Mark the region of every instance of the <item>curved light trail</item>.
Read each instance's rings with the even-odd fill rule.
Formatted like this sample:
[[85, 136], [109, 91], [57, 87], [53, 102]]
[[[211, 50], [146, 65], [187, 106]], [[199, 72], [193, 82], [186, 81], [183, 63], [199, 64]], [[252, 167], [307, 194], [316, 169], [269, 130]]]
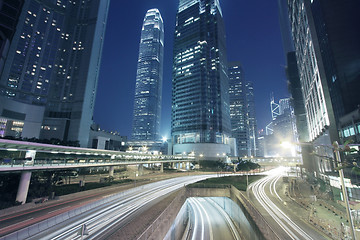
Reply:
[[283, 173], [282, 169], [274, 169], [276, 170], [269, 171], [269, 175], [255, 182], [250, 185], [248, 190], [252, 190], [255, 197], [260, 204], [265, 210], [283, 230], [289, 237], [291, 239], [298, 240], [302, 239], [311, 240], [314, 239], [285, 214], [267, 195], [264, 188], [269, 187], [270, 189], [270, 193], [276, 196], [283, 204], [283, 201], [277, 193], [275, 187], [276, 183], [282, 175]]
[[84, 213], [67, 220], [30, 237], [26, 239], [79, 239], [82, 237], [79, 233], [83, 225], [86, 225], [89, 235], [83, 236], [84, 239], [100, 239], [105, 237], [125, 225], [130, 221], [133, 214], [137, 212], [139, 213], [144, 206], [149, 203], [170, 193], [179, 189], [184, 186], [207, 178], [216, 177], [216, 175], [199, 175], [197, 176], [190, 176], [175, 178], [149, 184], [130, 190], [107, 203], [93, 209], [90, 209]]
[[190, 197], [187, 201], [191, 210], [190, 213], [190, 223], [193, 227], [190, 231], [191, 240], [201, 240], [226, 239], [234, 239], [239, 240], [241, 239], [232, 221], [226, 212], [212, 199], [207, 197], [206, 198]]

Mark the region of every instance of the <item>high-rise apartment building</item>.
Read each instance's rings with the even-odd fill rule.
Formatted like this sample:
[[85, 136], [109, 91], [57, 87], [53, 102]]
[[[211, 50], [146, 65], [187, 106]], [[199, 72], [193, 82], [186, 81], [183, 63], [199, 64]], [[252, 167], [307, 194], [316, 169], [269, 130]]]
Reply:
[[149, 9], [146, 14], [143, 23], [139, 51], [136, 81], [134, 106], [133, 117], [133, 123], [132, 140], [160, 140], [160, 135], [159, 133], [160, 129], [161, 107], [162, 93], [163, 71], [164, 39], [164, 26], [162, 17], [158, 9]]
[[67, 141], [79, 141], [80, 145], [84, 147], [88, 146], [90, 129], [95, 101], [96, 91], [109, 4], [109, 0], [91, 0], [87, 1], [59, 0], [55, 2], [50, 0], [29, 0], [24, 2], [14, 36], [8, 54], [0, 81], [0, 93], [7, 102], [11, 100], [12, 104], [0, 102], [1, 115], [3, 122], [10, 121], [15, 121], [22, 126], [20, 137], [55, 138]]
[[255, 112], [255, 107], [253, 87], [252, 83], [245, 81], [243, 70], [240, 62], [229, 62], [228, 66], [229, 84], [230, 113], [231, 125], [231, 129], [232, 137], [236, 139], [237, 147], [239, 156], [257, 156], [257, 143], [258, 139], [256, 119]]
[[[360, 86], [360, 47], [358, 43], [360, 40], [360, 34], [358, 30], [360, 3], [357, 1], [311, 0], [289, 1], [288, 2], [290, 24], [295, 47], [297, 62], [304, 101], [309, 133], [309, 140], [313, 142], [315, 146], [322, 144], [331, 144], [331, 142], [339, 139], [339, 137], [337, 129], [339, 118], [357, 108], [360, 102], [357, 96], [357, 90]], [[320, 171], [331, 171], [331, 165], [326, 158], [321, 159]], [[328, 155], [332, 157], [331, 151], [327, 151], [320, 147], [316, 147], [318, 150], [323, 149], [321, 155]]]
[[180, 0], [177, 14], [174, 41], [174, 51], [172, 105], [172, 138], [174, 154], [201, 154], [206, 157], [223, 156], [230, 152], [228, 142], [231, 129], [230, 124], [229, 101], [229, 89], [227, 71], [227, 60], [226, 51], [225, 30], [221, 8], [218, 0]]

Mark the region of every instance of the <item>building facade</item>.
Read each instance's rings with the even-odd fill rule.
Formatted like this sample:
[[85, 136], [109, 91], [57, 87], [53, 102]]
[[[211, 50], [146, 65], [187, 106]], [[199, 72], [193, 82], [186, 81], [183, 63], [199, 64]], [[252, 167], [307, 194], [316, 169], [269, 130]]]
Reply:
[[164, 24], [160, 13], [158, 9], [149, 9], [146, 14], [143, 23], [140, 42], [136, 81], [134, 106], [132, 140], [150, 140], [152, 141], [160, 139], [160, 133], [161, 105], [162, 95], [163, 73], [164, 38]]
[[236, 138], [238, 153], [239, 156], [250, 156], [249, 153], [250, 146], [249, 135], [248, 114], [246, 96], [246, 85], [243, 70], [240, 62], [228, 62], [229, 88], [230, 110], [231, 128], [232, 137]]
[[180, 0], [177, 15], [174, 42], [173, 84], [172, 97], [172, 141], [174, 154], [201, 154], [209, 158], [230, 153], [228, 141], [231, 130], [229, 104], [229, 89], [227, 71], [227, 64], [225, 30], [221, 8], [218, 0]]
[[0, 3], [0, 76], [4, 65], [5, 61], [9, 48], [12, 39], [15, 32], [18, 21], [21, 11], [24, 0], [2, 0]]
[[308, 0], [292, 1], [288, 0], [290, 25], [293, 37], [302, 93], [304, 101], [309, 135], [309, 139], [314, 145], [317, 155], [326, 157], [317, 157], [317, 164], [320, 172], [332, 171], [334, 164], [332, 160], [333, 152], [325, 149], [319, 145], [330, 145], [334, 141], [339, 141], [338, 126], [339, 119], [346, 114], [356, 109], [360, 102], [357, 91], [360, 86], [360, 47], [358, 43], [360, 39], [360, 33], [358, 23], [360, 19], [358, 13], [360, 6], [358, 1]]
[[[102, 49], [109, 5], [109, 0], [73, 1], [58, 0], [55, 4], [49, 0], [30, 0], [24, 2], [14, 36], [8, 54], [0, 81], [0, 94], [14, 101], [36, 106], [41, 106], [45, 108], [41, 129], [39, 134], [32, 136], [45, 139], [56, 138], [67, 141], [78, 141], [83, 148], [88, 145], [90, 129], [93, 114]], [[16, 114], [17, 109], [6, 109]]]
[[246, 85], [246, 90], [247, 110], [248, 110], [247, 115], [248, 115], [249, 135], [250, 145], [249, 152], [248, 156], [258, 156], [259, 152], [258, 134], [257, 125], [256, 115], [255, 102], [254, 90], [253, 83], [247, 80]]
[[230, 109], [231, 129], [232, 137], [236, 138], [238, 156], [257, 156], [258, 140], [257, 126], [256, 121], [253, 83], [245, 81], [243, 70], [240, 62], [228, 62], [229, 88]]

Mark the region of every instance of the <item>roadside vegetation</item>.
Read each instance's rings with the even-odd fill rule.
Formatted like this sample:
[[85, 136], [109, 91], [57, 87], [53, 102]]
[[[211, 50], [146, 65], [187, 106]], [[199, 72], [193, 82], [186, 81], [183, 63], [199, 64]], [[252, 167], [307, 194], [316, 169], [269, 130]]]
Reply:
[[[210, 188], [223, 187], [226, 185], [232, 185], [236, 188], [241, 191], [246, 191], [247, 187], [247, 177], [246, 175], [243, 175], [239, 176], [228, 176], [217, 178], [212, 178], [208, 179], [189, 185], [189, 187], [206, 188]], [[249, 184], [262, 178], [264, 176], [262, 175], [248, 175], [248, 184]]]

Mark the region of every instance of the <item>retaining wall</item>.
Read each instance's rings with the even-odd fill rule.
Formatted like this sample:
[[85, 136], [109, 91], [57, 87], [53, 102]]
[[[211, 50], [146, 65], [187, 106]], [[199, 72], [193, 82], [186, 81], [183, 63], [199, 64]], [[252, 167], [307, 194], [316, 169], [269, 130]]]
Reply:
[[[183, 189], [176, 198], [145, 232], [139, 239], [143, 240], [148, 239], [168, 239], [178, 239], [180, 229], [175, 230], [175, 227], [181, 226], [182, 234], [186, 228], [187, 216], [187, 212], [186, 207], [182, 208], [183, 205], [187, 197], [228, 197], [241, 209], [242, 213], [235, 209], [235, 206], [229, 204], [230, 207], [223, 207], [223, 208], [233, 220], [240, 233], [246, 238], [255, 234], [254, 239], [258, 239], [281, 240], [272, 229], [265, 219], [246, 197], [243, 193], [231, 185], [227, 186], [225, 184], [224, 188], [196, 188], [186, 187], [186, 190]], [[176, 223], [174, 222], [179, 212], [183, 216], [178, 219]], [[245, 216], [247, 221], [243, 221]], [[221, 203], [218, 204], [222, 207]], [[180, 224], [181, 221], [184, 224]]]

